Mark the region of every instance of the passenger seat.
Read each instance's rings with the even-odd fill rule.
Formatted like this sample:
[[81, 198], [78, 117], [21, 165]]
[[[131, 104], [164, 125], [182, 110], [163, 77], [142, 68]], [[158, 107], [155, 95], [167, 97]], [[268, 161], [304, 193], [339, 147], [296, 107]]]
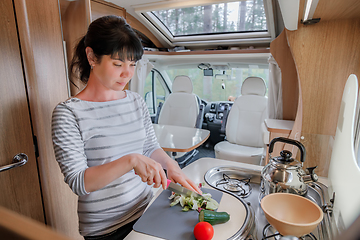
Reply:
[[262, 159], [266, 154], [266, 148], [264, 143], [263, 136], [266, 130], [264, 122], [268, 115], [267, 110], [268, 98], [265, 96], [266, 92], [266, 86], [264, 80], [259, 77], [248, 77], [243, 82], [241, 90], [241, 94], [235, 101], [230, 110], [225, 125], [226, 141], [219, 142], [214, 147], [215, 153], [215, 157], [221, 159], [251, 164], [260, 165]]

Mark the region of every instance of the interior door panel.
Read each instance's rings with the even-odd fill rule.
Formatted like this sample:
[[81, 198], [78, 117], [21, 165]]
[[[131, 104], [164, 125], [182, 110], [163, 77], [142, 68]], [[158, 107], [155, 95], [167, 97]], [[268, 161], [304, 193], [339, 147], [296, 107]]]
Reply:
[[2, 54], [0, 61], [0, 154], [0, 167], [6, 165], [11, 164], [14, 156], [19, 153], [25, 153], [28, 157], [28, 162], [23, 166], [0, 172], [0, 205], [36, 220], [44, 223], [44, 218], [40, 186], [34, 147], [29, 110], [22, 65], [15, 19], [13, 8], [13, 4], [11, 0], [2, 0], [0, 4], [0, 47]]

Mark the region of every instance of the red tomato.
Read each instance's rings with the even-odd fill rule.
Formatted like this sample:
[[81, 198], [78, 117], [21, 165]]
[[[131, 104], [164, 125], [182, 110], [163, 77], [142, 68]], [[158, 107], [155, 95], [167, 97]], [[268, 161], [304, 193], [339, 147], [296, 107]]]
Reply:
[[194, 228], [194, 235], [197, 240], [210, 240], [213, 238], [214, 232], [213, 226], [210, 223], [206, 222], [200, 222], [196, 224]]

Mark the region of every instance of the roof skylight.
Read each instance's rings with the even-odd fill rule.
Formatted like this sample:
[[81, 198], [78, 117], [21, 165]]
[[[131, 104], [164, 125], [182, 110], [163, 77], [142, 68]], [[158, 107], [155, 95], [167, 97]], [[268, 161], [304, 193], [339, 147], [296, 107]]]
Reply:
[[178, 36], [221, 33], [252, 32], [267, 31], [267, 24], [263, 0], [249, 0], [245, 1], [230, 2], [201, 6], [194, 6], [185, 8], [169, 9], [155, 11], [151, 11], [167, 29], [172, 35], [174, 37]]
[[224, 0], [223, 2], [214, 0], [204, 0], [202, 5], [196, 4], [197, 1], [180, 1], [171, 0], [159, 5], [154, 4], [146, 7], [138, 7], [135, 10], [144, 20], [152, 30], [170, 46], [232, 46], [256, 44], [269, 44], [275, 37], [274, 16], [272, 4], [272, 0], [248, 0], [238, 1]]

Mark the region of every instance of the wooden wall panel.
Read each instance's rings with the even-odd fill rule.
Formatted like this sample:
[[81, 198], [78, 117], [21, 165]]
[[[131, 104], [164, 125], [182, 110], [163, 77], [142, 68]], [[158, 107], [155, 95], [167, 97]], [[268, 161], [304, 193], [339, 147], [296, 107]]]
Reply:
[[98, 18], [109, 15], [114, 15], [119, 16], [125, 18], [126, 16], [125, 12], [126, 12], [124, 8], [119, 7], [113, 4], [112, 4], [102, 1], [91, 0], [91, 21], [93, 21]]
[[304, 168], [318, 166], [315, 171], [319, 176], [326, 177], [328, 176], [328, 171], [330, 163], [333, 145], [334, 137], [329, 135], [312, 134], [310, 133], [302, 132], [302, 138], [300, 142], [305, 146], [306, 152], [306, 159], [304, 164]]
[[78, 232], [77, 207], [77, 197], [64, 182], [64, 178], [55, 159], [52, 143], [51, 130], [51, 122], [52, 112], [55, 106], [60, 102], [68, 99], [68, 93], [60, 18], [59, 13], [59, 6], [57, 0], [39, 0], [35, 1], [27, 0], [14, 0], [23, 60], [33, 128], [34, 134], [37, 136], [39, 148], [39, 155], [38, 159], [42, 190], [46, 219], [46, 223], [56, 230], [70, 237], [81, 239]]
[[344, 1], [334, 0], [320, 0], [315, 11], [313, 18], [321, 18], [321, 21], [327, 21], [337, 19], [337, 20], [344, 19], [348, 19], [359, 18], [360, 14], [360, 1], [358, 0], [348, 0]]
[[343, 90], [348, 76], [352, 73], [359, 75], [360, 47], [360, 19], [355, 20], [348, 20], [321, 22], [317, 24], [308, 26], [300, 25], [297, 31], [288, 31], [288, 39], [298, 72], [301, 84], [303, 99], [304, 114], [303, 125], [303, 131], [311, 134], [335, 135], [338, 114]]
[[299, 93], [298, 80], [297, 73], [294, 61], [289, 47], [287, 41], [287, 37], [285, 29], [276, 39], [271, 42], [270, 47], [270, 51], [272, 55], [277, 62], [281, 70], [282, 84], [283, 108], [283, 120], [295, 120], [297, 109]]
[[359, 78], [360, 74], [360, 19], [344, 19], [346, 20], [321, 21], [317, 24], [308, 26], [300, 25], [298, 31], [287, 31], [288, 41], [296, 66], [301, 86], [303, 102], [303, 115], [302, 134], [305, 138], [303, 140], [307, 149], [307, 161], [306, 166], [320, 165], [318, 172], [320, 176], [327, 176], [329, 159], [321, 149], [326, 149], [331, 145], [329, 139], [335, 135], [338, 117], [342, 95], [346, 80], [351, 73], [356, 74]]

